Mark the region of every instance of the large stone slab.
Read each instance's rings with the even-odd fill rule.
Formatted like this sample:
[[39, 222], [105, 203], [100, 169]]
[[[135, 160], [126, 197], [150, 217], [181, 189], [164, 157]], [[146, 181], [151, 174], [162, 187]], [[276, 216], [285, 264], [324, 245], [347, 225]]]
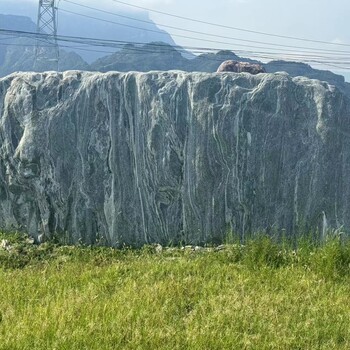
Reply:
[[257, 75], [228, 73], [215, 74], [174, 72], [125, 73], [95, 73], [73, 71], [62, 73], [19, 73], [0, 79], [0, 225], [6, 229], [24, 229], [39, 240], [56, 234], [71, 242], [102, 243], [111, 245], [184, 242], [196, 244], [211, 241], [220, 242], [230, 229], [243, 235], [253, 231], [283, 229], [290, 234], [313, 229], [323, 230], [327, 227], [350, 227], [350, 130], [349, 103], [342, 93], [325, 83], [305, 78], [292, 78], [285, 74], [261, 74]]

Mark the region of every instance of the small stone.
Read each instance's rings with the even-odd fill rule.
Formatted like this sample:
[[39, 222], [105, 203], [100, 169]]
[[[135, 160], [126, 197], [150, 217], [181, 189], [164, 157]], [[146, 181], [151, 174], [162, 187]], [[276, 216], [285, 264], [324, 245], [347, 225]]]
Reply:
[[35, 241], [34, 238], [30, 237], [28, 237], [25, 242], [28, 244], [34, 244]]
[[204, 248], [200, 246], [195, 246], [194, 249], [194, 251], [198, 251], [197, 252], [205, 250], [204, 249]]
[[227, 248], [226, 247], [225, 245], [220, 245], [214, 248], [216, 249], [213, 250], [217, 251], [221, 251]]
[[162, 245], [158, 244], [156, 244], [155, 248], [155, 252], [158, 254], [162, 253], [163, 249]]
[[183, 246], [182, 245], [181, 250], [189, 251], [193, 251], [194, 249], [195, 248], [191, 245], [185, 245], [187, 246]]
[[1, 242], [0, 247], [4, 250], [9, 251], [11, 250], [11, 246], [8, 240], [3, 239]]

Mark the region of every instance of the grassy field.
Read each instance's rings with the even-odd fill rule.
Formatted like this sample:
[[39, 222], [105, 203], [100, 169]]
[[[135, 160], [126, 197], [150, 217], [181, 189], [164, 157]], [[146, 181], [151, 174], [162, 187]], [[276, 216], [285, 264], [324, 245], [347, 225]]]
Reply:
[[163, 249], [160, 253], [155, 247], [146, 247], [140, 250], [115, 250], [110, 248], [62, 247], [51, 244], [36, 246], [26, 242], [25, 237], [18, 235], [0, 235], [0, 241], [5, 238], [9, 241], [8, 247], [0, 250], [0, 349], [16, 350], [63, 349], [199, 349], [350, 349], [350, 245], [334, 239], [319, 247], [305, 242], [296, 250], [277, 244], [266, 238], [251, 240], [245, 246], [235, 245], [225, 245], [222, 250], [211, 248], [195, 251], [190, 248]]

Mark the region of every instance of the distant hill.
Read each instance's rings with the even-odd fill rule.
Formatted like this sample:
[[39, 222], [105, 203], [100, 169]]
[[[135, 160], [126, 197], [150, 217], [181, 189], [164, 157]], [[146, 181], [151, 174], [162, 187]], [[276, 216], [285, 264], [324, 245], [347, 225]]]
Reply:
[[155, 42], [140, 46], [130, 45], [132, 44], [126, 45], [118, 52], [99, 59], [90, 65], [90, 70], [105, 72], [113, 70], [120, 71], [139, 71], [162, 70], [175, 70], [173, 69], [186, 70], [188, 60], [181, 55], [181, 53], [170, 45], [163, 43]]
[[208, 53], [199, 55], [192, 59], [187, 59], [180, 53], [183, 51], [165, 43], [149, 43], [141, 46], [129, 45], [125, 45], [122, 50], [114, 54], [106, 56], [96, 61], [90, 65], [90, 69], [96, 71], [105, 72], [113, 70], [120, 71], [137, 71], [164, 70], [174, 70], [178, 69], [190, 72], [194, 71], [209, 72], [215, 72], [220, 64], [226, 60], [237, 60], [241, 61], [259, 63], [248, 58], [240, 57], [230, 51], [220, 51], [216, 53]]
[[314, 69], [310, 65], [298, 62], [280, 61], [272, 61], [266, 64], [258, 61], [243, 57], [238, 56], [232, 52], [226, 50], [215, 53], [208, 53], [199, 55], [192, 59], [187, 59], [182, 56], [180, 51], [169, 45], [164, 43], [150, 43], [142, 46], [126, 45], [120, 52], [99, 59], [90, 65], [90, 70], [104, 72], [115, 70], [118, 71], [142, 71], [144, 72], [152, 70], [173, 70], [178, 69], [190, 72], [194, 71], [209, 72], [215, 72], [220, 64], [226, 60], [234, 60], [262, 64], [269, 73], [284, 71], [294, 77], [298, 76], [302, 76], [327, 82], [338, 87], [343, 92], [350, 96], [350, 84], [345, 82], [344, 76], [325, 70]]
[[[0, 76], [4, 76], [16, 71], [42, 71], [55, 69], [53, 62], [48, 61], [39, 61], [34, 66], [35, 48], [36, 43], [35, 40], [25, 38], [11, 37], [4, 35], [0, 36]], [[0, 15], [0, 27], [3, 29], [7, 29], [25, 31], [36, 31], [36, 24], [28, 17], [11, 15]], [[89, 69], [89, 65], [75, 52], [69, 52], [65, 50], [60, 50], [60, 70], [76, 69], [85, 70]], [[52, 53], [48, 47], [45, 50], [46, 57], [51, 57]]]
[[[155, 24], [146, 24], [122, 18], [118, 18], [117, 21], [121, 24], [120, 26], [108, 23], [91, 20], [90, 18], [79, 17], [69, 14], [61, 13], [59, 15], [59, 34], [71, 36], [80, 36], [111, 40], [115, 40], [142, 43], [146, 43], [158, 41], [164, 42], [171, 45], [175, 45], [175, 43], [170, 35], [156, 26]], [[99, 47], [89, 47], [88, 50], [97, 50], [98, 52], [80, 50], [75, 48], [71, 49], [76, 52], [88, 62], [90, 63], [101, 57], [105, 56], [107, 54], [99, 51], [116, 51], [115, 49]], [[143, 12], [141, 13], [125, 14], [140, 19], [149, 21], [153, 23], [148, 17], [147, 13]], [[122, 25], [130, 25], [142, 28], [140, 29], [136, 29], [124, 26]], [[153, 31], [147, 31], [143, 29], [148, 29]]]
[[[62, 11], [68, 7], [72, 12], [82, 13], [81, 8], [74, 6], [69, 7], [69, 4], [61, 2], [59, 6], [62, 10], [58, 12], [58, 34], [74, 36], [80, 36], [112, 40], [129, 41], [141, 43], [146, 43], [156, 41], [161, 41], [175, 46], [175, 43], [170, 35], [156, 26], [149, 17], [147, 12], [121, 12], [119, 9], [117, 13], [123, 16], [136, 18], [136, 19], [150, 22], [150, 24], [137, 21], [122, 17], [113, 17], [109, 20], [120, 23], [118, 25], [72, 14]], [[0, 0], [1, 4], [0, 12], [4, 14], [13, 14], [26, 16], [25, 20], [12, 23], [12, 29], [23, 30], [35, 30], [37, 13], [38, 6], [36, 2], [31, 2], [7, 0]], [[81, 45], [73, 44], [66, 44], [71, 46], [70, 50], [79, 54], [86, 62], [90, 63], [101, 57], [106, 55], [105, 51], [117, 51], [109, 48], [93, 47], [87, 47], [86, 50], [81, 49]], [[96, 17], [105, 17], [88, 10], [84, 9], [83, 13], [89, 16]], [[7, 19], [2, 17], [0, 21], [0, 27], [8, 26], [10, 25]], [[32, 22], [28, 24], [28, 16]], [[139, 27], [139, 29], [131, 27]]]
[[30, 32], [36, 31], [36, 25], [32, 20], [30, 17], [24, 16], [12, 15], [0, 14], [0, 28], [5, 29], [15, 30], [22, 31], [32, 31]]

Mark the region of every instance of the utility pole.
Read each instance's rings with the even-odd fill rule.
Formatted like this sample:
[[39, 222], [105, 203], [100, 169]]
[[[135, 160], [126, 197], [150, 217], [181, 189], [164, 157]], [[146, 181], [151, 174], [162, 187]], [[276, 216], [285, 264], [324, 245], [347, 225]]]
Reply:
[[55, 5], [55, 0], [39, 0], [38, 14], [37, 23], [37, 34], [47, 34], [47, 38], [40, 39], [40, 37], [38, 37], [36, 42], [35, 59], [34, 67], [38, 67], [39, 63], [45, 62], [51, 62], [53, 63], [52, 67], [57, 71], [59, 70], [59, 49], [57, 41], [57, 8]]

